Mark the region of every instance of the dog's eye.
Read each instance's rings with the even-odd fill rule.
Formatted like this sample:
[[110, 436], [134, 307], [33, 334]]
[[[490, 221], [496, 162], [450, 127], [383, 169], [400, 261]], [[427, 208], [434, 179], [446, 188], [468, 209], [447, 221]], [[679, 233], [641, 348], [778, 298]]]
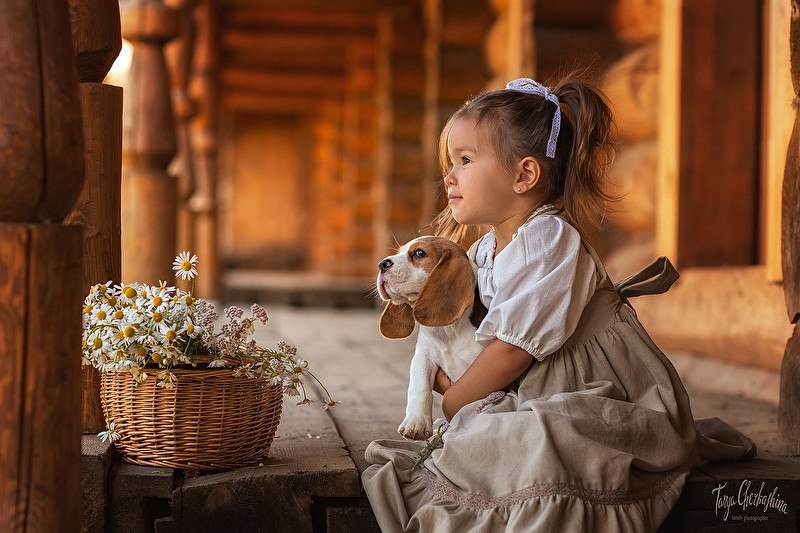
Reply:
[[412, 257], [418, 259], [423, 258], [427, 256], [426, 252], [420, 248], [416, 248], [412, 253]]

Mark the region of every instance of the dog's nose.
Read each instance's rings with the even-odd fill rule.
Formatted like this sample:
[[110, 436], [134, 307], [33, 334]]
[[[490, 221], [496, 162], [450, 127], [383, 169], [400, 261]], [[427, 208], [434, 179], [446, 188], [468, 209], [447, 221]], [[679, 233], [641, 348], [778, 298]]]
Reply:
[[392, 260], [387, 258], [380, 262], [379, 265], [380, 272], [384, 272], [390, 268], [393, 264]]

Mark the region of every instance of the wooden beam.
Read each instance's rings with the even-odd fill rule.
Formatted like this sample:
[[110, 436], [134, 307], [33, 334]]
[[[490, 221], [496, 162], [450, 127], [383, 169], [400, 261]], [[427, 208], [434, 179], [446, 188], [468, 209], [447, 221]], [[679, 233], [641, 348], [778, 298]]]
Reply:
[[219, 82], [224, 90], [231, 90], [243, 92], [256, 91], [272, 94], [316, 95], [343, 92], [344, 88], [343, 76], [333, 74], [310, 72], [259, 71], [237, 68], [221, 68], [219, 75]]
[[312, 32], [302, 33], [290, 31], [265, 33], [257, 31], [228, 30], [223, 32], [220, 38], [220, 44], [223, 50], [236, 49], [242, 50], [255, 54], [267, 55], [284, 54], [291, 56], [295, 54], [324, 53], [337, 52], [343, 55], [347, 46], [359, 42], [363, 42], [369, 45], [374, 44], [374, 37], [352, 36], [346, 33], [317, 34]]
[[394, 6], [402, 6], [408, 0], [338, 0], [334, 3], [329, 0], [216, 0], [216, 4], [220, 7], [225, 8], [244, 8], [265, 7], [282, 9], [285, 8], [291, 8], [321, 10], [329, 9], [333, 3], [337, 9], [367, 12], [373, 12], [381, 8], [390, 8]]
[[221, 94], [220, 106], [224, 109], [229, 110], [284, 114], [289, 113], [296, 113], [303, 114], [316, 112], [320, 100], [314, 97], [291, 95], [271, 95], [253, 92], [226, 91]]
[[315, 31], [326, 32], [342, 32], [371, 34], [376, 31], [376, 15], [372, 13], [362, 13], [330, 6], [326, 9], [299, 9], [295, 7], [281, 8], [259, 6], [224, 10], [221, 14], [223, 27], [239, 29], [252, 28], [264, 32], [269, 32], [278, 29], [291, 29], [303, 32]]

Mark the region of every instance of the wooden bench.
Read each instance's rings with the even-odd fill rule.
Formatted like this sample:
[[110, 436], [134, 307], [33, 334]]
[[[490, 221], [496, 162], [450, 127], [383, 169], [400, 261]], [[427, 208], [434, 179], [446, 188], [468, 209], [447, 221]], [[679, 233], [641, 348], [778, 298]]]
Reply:
[[[378, 532], [378, 527], [360, 484], [360, 474], [365, 469], [364, 450], [373, 439], [396, 438], [396, 429], [404, 413], [408, 365], [413, 349], [413, 340], [391, 342], [381, 339], [376, 331], [377, 313], [375, 309], [343, 310], [276, 308], [270, 309], [270, 336], [258, 340], [270, 344], [279, 338], [295, 344], [342, 404], [327, 413], [318, 405], [298, 406], [289, 398], [268, 460], [264, 465], [222, 472], [193, 475], [167, 469], [156, 469], [125, 464], [113, 459], [110, 449], [93, 436], [84, 436], [83, 479], [84, 491], [84, 531], [185, 531]], [[752, 437], [759, 445], [760, 455], [753, 461], [728, 465], [715, 464], [693, 470], [679, 502], [661, 530], [665, 532], [713, 530], [797, 531], [800, 500], [800, 458], [792, 457], [777, 433], [777, 407], [774, 403], [688, 386], [695, 417], [717, 416]], [[743, 494], [774, 494], [787, 503], [785, 514], [779, 505], [763, 511], [765, 502], [742, 509], [738, 502], [740, 488]]]

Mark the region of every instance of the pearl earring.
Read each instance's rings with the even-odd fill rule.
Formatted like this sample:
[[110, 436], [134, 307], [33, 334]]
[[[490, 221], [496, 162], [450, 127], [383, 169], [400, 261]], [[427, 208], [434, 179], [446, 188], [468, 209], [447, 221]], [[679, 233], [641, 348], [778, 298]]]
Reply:
[[521, 192], [521, 188], [520, 187], [516, 187], [518, 188], [515, 188], [515, 190], [517, 193]]

